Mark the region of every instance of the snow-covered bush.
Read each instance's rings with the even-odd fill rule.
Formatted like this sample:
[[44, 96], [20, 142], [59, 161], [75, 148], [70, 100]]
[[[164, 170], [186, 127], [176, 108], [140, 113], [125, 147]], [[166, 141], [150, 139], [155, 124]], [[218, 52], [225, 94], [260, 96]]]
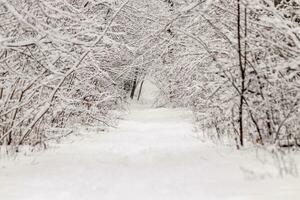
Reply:
[[115, 120], [110, 111], [118, 108], [126, 95], [124, 91], [124, 82], [131, 79], [132, 69], [131, 65], [134, 59], [136, 45], [131, 45], [141, 39], [141, 28], [135, 26], [141, 18], [132, 19], [136, 14], [132, 5], [127, 1], [98, 1], [47, 0], [43, 1], [27, 0], [0, 0], [0, 7], [0, 85], [0, 145], [6, 144], [15, 147], [25, 144], [35, 145], [43, 143], [57, 133], [62, 134], [66, 125], [78, 123], [111, 125]]
[[299, 1], [245, 1], [232, 0], [218, 1], [194, 1], [184, 4], [174, 0], [173, 9], [177, 17], [171, 19], [166, 33], [171, 33], [160, 63], [164, 67], [159, 67], [152, 72], [154, 77], [158, 80], [165, 94], [173, 105], [191, 107], [194, 111], [197, 120], [202, 127], [204, 120], [205, 127], [219, 135], [231, 133], [230, 135], [242, 144], [245, 138], [249, 141], [261, 144], [278, 143], [283, 146], [290, 145], [299, 145], [300, 112], [299, 101], [299, 60], [300, 56]]

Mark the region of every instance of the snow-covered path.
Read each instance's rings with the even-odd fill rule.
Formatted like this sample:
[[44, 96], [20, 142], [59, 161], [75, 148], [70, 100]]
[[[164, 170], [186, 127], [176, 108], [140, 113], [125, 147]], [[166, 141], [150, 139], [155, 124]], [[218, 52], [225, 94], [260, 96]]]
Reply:
[[222, 199], [264, 200], [268, 199], [277, 200], [283, 199], [288, 200], [298, 200], [300, 193], [300, 183], [299, 178], [288, 177], [284, 179], [278, 178], [276, 168], [259, 162], [252, 153], [242, 151], [238, 152], [232, 149], [205, 144], [198, 140], [192, 130], [192, 121], [190, 113], [179, 109], [172, 109], [160, 108], [156, 109], [138, 105], [133, 107], [130, 114], [120, 124], [119, 129], [113, 129], [108, 133], [84, 133], [80, 136], [74, 138], [72, 143], [67, 141], [48, 150], [17, 161], [0, 164], [0, 199], [7, 200], [197, 200]]

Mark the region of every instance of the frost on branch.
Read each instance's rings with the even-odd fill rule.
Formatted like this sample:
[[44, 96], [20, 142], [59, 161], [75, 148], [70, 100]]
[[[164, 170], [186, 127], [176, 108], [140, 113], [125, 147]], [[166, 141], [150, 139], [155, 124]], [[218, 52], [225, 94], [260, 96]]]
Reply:
[[127, 95], [123, 85], [127, 81], [131, 79], [132, 69], [131, 64], [134, 56], [136, 45], [133, 44], [140, 38], [140, 30], [133, 26], [139, 23], [139, 17], [134, 20], [128, 20], [136, 15], [134, 7], [129, 5], [127, 1], [93, 1], [49, 0], [42, 1], [28, 0], [12, 1], [0, 0], [0, 7], [1, 20], [0, 25], [0, 114], [0, 145], [8, 145], [17, 147], [24, 144], [35, 145], [43, 143], [58, 134], [64, 134], [64, 128], [77, 123], [106, 125], [110, 126], [114, 124], [114, 116], [110, 114], [112, 110], [119, 108]]

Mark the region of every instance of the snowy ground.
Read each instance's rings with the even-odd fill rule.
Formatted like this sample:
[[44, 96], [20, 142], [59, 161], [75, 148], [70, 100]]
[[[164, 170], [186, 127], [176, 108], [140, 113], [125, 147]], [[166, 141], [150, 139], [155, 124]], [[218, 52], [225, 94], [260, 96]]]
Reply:
[[19, 157], [16, 161], [0, 160], [0, 199], [7, 200], [208, 200], [213, 199], [224, 200], [299, 200], [300, 192], [300, 179], [289, 174], [296, 174], [296, 168], [287, 165], [284, 178], [280, 177], [280, 172], [277, 166], [278, 160], [256, 152], [252, 150], [237, 151], [231, 148], [222, 146], [218, 147], [214, 145], [201, 142], [193, 131], [191, 113], [180, 109], [152, 108], [146, 105], [133, 105], [131, 110], [126, 119], [121, 121], [118, 129], [112, 129], [106, 133], [102, 133], [95, 131], [79, 131], [81, 135], [69, 139], [58, 145], [53, 146], [47, 151]]
[[94, 132], [84, 133], [71, 141], [67, 141], [44, 152], [32, 155], [17, 161], [5, 162], [0, 165], [0, 198], [4, 200], [100, 200], [166, 200], [237, 199], [262, 200], [273, 199], [298, 200], [300, 193], [300, 179], [290, 176], [280, 178], [276, 167], [268, 163], [264, 164], [252, 154], [246, 151], [236, 151], [230, 148], [220, 147], [203, 143], [195, 138], [192, 129], [190, 113], [177, 109], [168, 109], [162, 108], [156, 109], [135, 105], [126, 119], [121, 122], [119, 129], [113, 129], [108, 133], [102, 134]]

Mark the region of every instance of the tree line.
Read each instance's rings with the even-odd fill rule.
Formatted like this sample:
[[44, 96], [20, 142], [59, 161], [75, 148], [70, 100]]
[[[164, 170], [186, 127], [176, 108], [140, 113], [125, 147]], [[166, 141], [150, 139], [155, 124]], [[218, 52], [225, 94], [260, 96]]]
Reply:
[[281, 146], [299, 146], [300, 115], [299, 96], [300, 56], [299, 1], [294, 0], [113, 0], [96, 1], [92, 0], [0, 0], [0, 145], [10, 146], [15, 150], [24, 145], [45, 145], [49, 139], [62, 137], [71, 133], [71, 125], [78, 124], [112, 126], [116, 121], [115, 110], [120, 110], [129, 97], [135, 98], [141, 89], [145, 76], [152, 76], [161, 92], [160, 98], [166, 103], [193, 109], [196, 125], [212, 138], [230, 137], [240, 148], [246, 141], [261, 145], [274, 144]]

